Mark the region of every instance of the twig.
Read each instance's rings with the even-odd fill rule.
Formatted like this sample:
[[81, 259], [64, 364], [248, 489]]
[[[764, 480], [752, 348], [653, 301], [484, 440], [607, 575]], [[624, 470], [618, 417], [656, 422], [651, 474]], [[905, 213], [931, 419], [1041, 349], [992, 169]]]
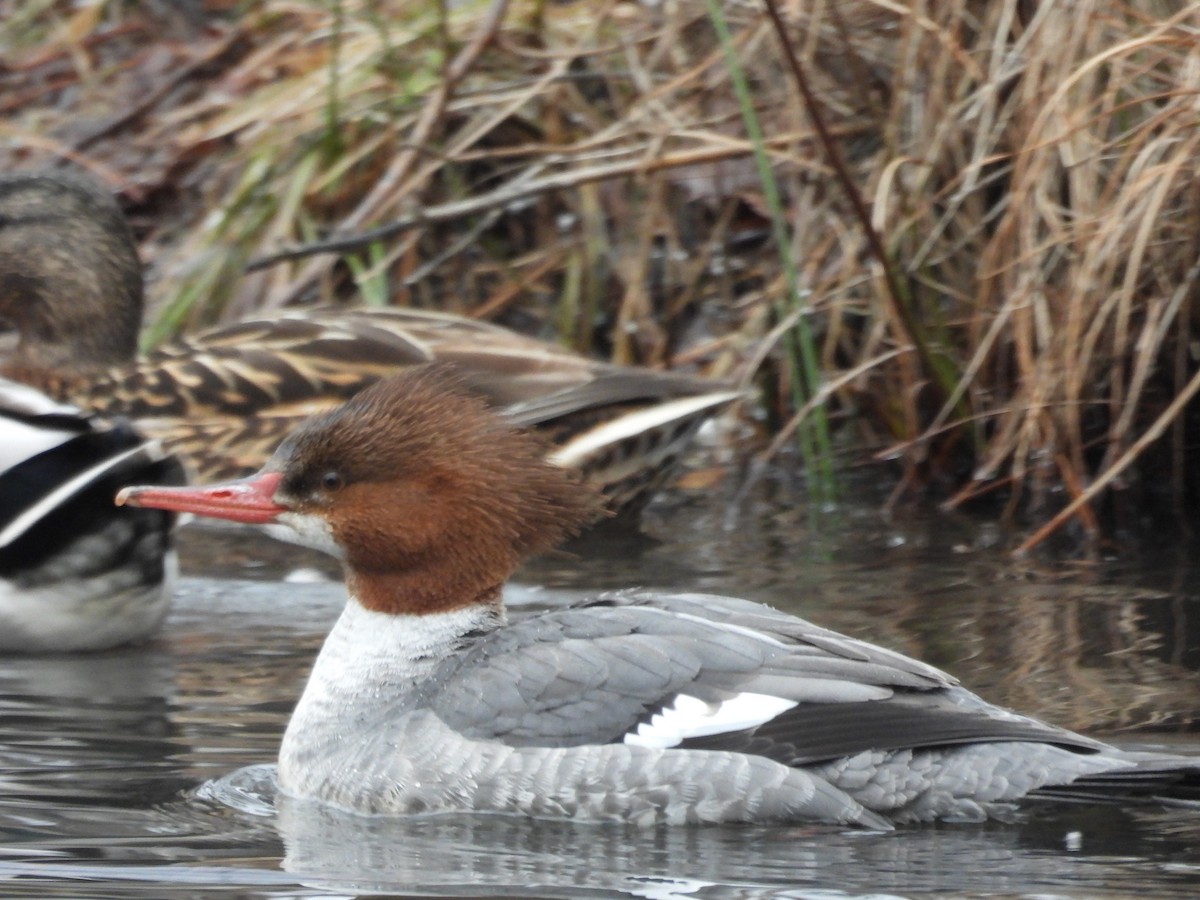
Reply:
[[835, 391], [870, 370], [900, 355], [914, 351], [912, 345], [895, 348], [864, 362], [828, 381], [822, 382], [819, 388], [777, 433], [768, 447], [757, 458], [764, 463], [771, 459], [791, 437], [793, 433], [803, 420], [814, 409], [825, 402]]
[[195, 77], [196, 71], [211, 65], [236, 47], [238, 43], [246, 39], [240, 30], [235, 30], [222, 41], [202, 56], [187, 63], [173, 73], [171, 77], [127, 110], [103, 123], [90, 132], [75, 140], [73, 144], [75, 151], [82, 152], [95, 143], [142, 117], [182, 83]]
[[452, 93], [490, 42], [495, 38], [508, 6], [508, 0], [494, 0], [471, 39], [445, 68], [441, 78], [424, 105], [411, 133], [406, 140], [406, 149], [398, 155], [370, 193], [346, 219], [346, 226], [353, 228], [370, 217], [385, 198], [390, 196], [395, 185], [400, 183], [410, 173], [422, 147], [428, 143], [437, 123], [441, 119]]
[[[508, 0], [494, 0], [469, 42], [446, 67], [441, 80], [425, 104], [406, 143], [406, 149], [395, 158], [374, 185], [371, 191], [345, 219], [345, 227], [354, 228], [375, 214], [380, 206], [395, 196], [397, 186], [409, 175], [422, 147], [427, 144], [434, 127], [441, 118], [453, 90], [469, 71], [471, 66], [496, 35], [508, 6]], [[304, 267], [281, 297], [273, 305], [282, 305], [292, 298], [304, 292], [328, 264], [315, 262]], [[308, 252], [288, 255], [278, 255], [251, 261], [244, 271], [252, 272], [275, 263], [315, 255]], [[345, 249], [358, 249], [380, 238], [373, 237]], [[399, 229], [384, 236], [391, 236], [405, 229]]]
[[1145, 449], [1162, 435], [1178, 416], [1200, 389], [1200, 370], [1192, 376], [1185, 388], [1115, 463], [1101, 474], [1084, 492], [1080, 494], [1049, 521], [1023, 542], [1015, 551], [1016, 556], [1026, 555], [1077, 513], [1081, 506], [1091, 502], [1103, 489], [1140, 456]]
[[[742, 142], [728, 146], [689, 151], [650, 161], [640, 158], [553, 174], [537, 180], [530, 179], [527, 171], [491, 192], [429, 207], [400, 217], [392, 222], [374, 229], [296, 246], [253, 259], [245, 267], [249, 273], [284, 262], [321, 254], [353, 251], [417, 227], [452, 221], [480, 214], [547, 193], [588, 183], [655, 172], [750, 155], [754, 150], [748, 143]], [[564, 157], [548, 157], [535, 164], [539, 170], [563, 161]]]
[[[826, 401], [832, 393], [870, 369], [898, 355], [912, 351], [912, 347], [900, 347], [889, 351], [844, 373], [837, 378], [821, 386], [793, 416], [775, 437], [769, 447], [753, 457], [748, 466], [746, 474], [731, 503], [723, 524], [727, 530], [735, 527], [737, 512], [743, 505], [749, 493], [768, 471], [768, 462], [786, 443], [808, 414]], [[795, 324], [786, 319], [772, 330], [772, 336]], [[748, 387], [743, 379], [739, 385], [742, 389]], [[770, 335], [764, 342], [770, 342]]]
[[904, 333], [903, 339], [915, 347], [927, 373], [934, 377], [938, 370], [924, 341], [918, 340], [919, 330], [902, 298], [898, 280], [878, 232], [873, 226], [871, 216], [840, 153], [831, 131], [825, 121], [821, 106], [809, 82], [803, 67], [791, 44], [785, 24], [774, 0], [764, 0], [764, 4], [779, 40], [794, 81], [804, 100], [805, 106], [830, 166], [852, 207], [870, 247], [872, 255], [880, 266], [887, 289], [885, 293]]

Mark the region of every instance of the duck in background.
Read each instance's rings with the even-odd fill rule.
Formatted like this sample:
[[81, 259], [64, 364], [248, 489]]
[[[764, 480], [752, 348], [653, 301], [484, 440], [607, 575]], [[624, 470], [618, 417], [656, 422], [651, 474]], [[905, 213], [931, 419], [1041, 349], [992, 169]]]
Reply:
[[133, 483], [184, 484], [186, 478], [179, 462], [124, 423], [109, 423], [54, 401], [27, 386], [0, 379], [0, 652], [34, 653], [104, 649], [147, 638], [158, 630], [168, 610], [175, 567], [172, 534], [174, 516], [155, 511], [114, 509], [110, 500], [116, 490]]
[[586, 526], [601, 505], [576, 474], [545, 462], [538, 442], [491, 413], [477, 396], [445, 372], [413, 370], [369, 387], [343, 406], [313, 418], [288, 438], [256, 476], [210, 487], [126, 488], [116, 501], [269, 526], [282, 537], [334, 553], [344, 562], [348, 602], [321, 650], [281, 744], [276, 778], [285, 795], [358, 814], [381, 815], [470, 811], [637, 824], [723, 822], [818, 822], [887, 830], [904, 823], [1005, 817], [1025, 800], [1200, 802], [1200, 759], [1126, 751], [987, 703], [934, 667], [744, 599], [690, 593], [623, 592], [507, 622], [501, 588], [522, 561]]
[[670, 478], [701, 425], [743, 395], [729, 385], [693, 376], [597, 362], [490, 324], [442, 313], [386, 308], [322, 308], [264, 316], [200, 333], [136, 357], [143, 307], [143, 280], [134, 240], [123, 214], [109, 193], [77, 174], [12, 174], [0, 179], [0, 328], [8, 324], [7, 349], [0, 339], [0, 375], [27, 384], [88, 411], [127, 418], [182, 459], [194, 479], [231, 478], [257, 470], [282, 438], [313, 412], [333, 406], [389, 373], [437, 361], [455, 363], [470, 387], [519, 426], [543, 430], [551, 439], [550, 460], [585, 473], [587, 482], [602, 489], [614, 511], [635, 511]]

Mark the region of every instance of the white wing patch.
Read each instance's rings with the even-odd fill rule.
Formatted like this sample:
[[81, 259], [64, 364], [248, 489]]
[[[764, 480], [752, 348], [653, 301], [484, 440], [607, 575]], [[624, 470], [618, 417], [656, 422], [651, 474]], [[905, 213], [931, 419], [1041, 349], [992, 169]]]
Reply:
[[635, 732], [627, 733], [623, 739], [625, 744], [663, 749], [676, 746], [686, 739], [754, 728], [798, 705], [796, 701], [753, 692], [743, 692], [719, 703], [709, 703], [689, 695], [679, 694], [672, 705], [655, 714], [649, 721], [640, 724]]

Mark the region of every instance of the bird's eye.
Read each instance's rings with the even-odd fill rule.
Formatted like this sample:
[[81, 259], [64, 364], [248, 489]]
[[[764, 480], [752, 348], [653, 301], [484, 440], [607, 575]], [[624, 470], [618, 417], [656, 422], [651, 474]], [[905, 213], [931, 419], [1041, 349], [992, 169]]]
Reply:
[[321, 484], [322, 488], [328, 491], [335, 491], [339, 489], [343, 486], [343, 479], [337, 471], [330, 470], [324, 473], [321, 477]]

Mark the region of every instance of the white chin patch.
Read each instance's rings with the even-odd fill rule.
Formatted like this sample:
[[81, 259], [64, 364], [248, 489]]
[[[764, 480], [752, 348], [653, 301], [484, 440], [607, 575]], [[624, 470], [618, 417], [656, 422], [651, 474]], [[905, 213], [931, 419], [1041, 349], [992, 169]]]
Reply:
[[678, 695], [672, 705], [655, 714], [648, 722], [641, 723], [635, 732], [627, 733], [623, 739], [626, 744], [664, 749], [676, 746], [686, 739], [745, 730], [759, 726], [797, 705], [795, 701], [758, 693], [744, 692], [719, 703], [709, 703], [689, 695]]
[[266, 533], [279, 540], [300, 545], [326, 553], [340, 560], [344, 558], [343, 551], [335, 541], [327, 522], [320, 517], [292, 512], [286, 512], [278, 515], [275, 523], [262, 526]]

